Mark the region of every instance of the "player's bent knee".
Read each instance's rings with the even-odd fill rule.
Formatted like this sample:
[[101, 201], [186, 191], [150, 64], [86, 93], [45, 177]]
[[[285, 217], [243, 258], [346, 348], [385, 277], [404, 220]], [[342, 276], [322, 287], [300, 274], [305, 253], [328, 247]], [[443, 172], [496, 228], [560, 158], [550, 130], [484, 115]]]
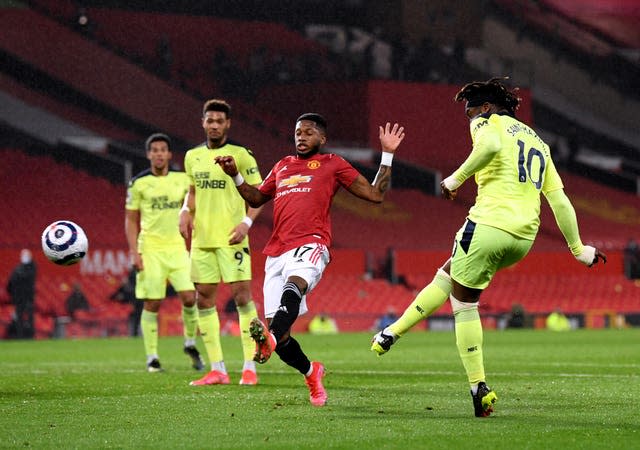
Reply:
[[446, 272], [443, 268], [439, 268], [436, 273], [435, 278], [439, 278], [438, 277], [446, 280], [450, 282], [451, 280], [450, 274]]
[[292, 275], [290, 276], [289, 276], [286, 283], [285, 282], [285, 287], [291, 283], [297, 287], [301, 297], [303, 295], [306, 293], [309, 284], [304, 277], [296, 275]]
[[450, 301], [453, 313], [464, 310], [477, 309], [480, 302], [461, 302], [451, 294], [450, 297]]
[[282, 298], [285, 299], [297, 300], [299, 304], [302, 299], [303, 293], [296, 283], [292, 282], [293, 281], [289, 281], [284, 284], [283, 289], [283, 293]]

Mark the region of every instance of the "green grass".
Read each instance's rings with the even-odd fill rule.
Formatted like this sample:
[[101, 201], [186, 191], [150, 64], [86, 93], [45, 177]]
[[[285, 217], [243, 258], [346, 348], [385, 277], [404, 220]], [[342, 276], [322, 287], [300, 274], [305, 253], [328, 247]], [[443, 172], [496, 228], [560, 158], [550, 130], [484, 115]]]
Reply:
[[370, 333], [297, 337], [310, 357], [323, 361], [329, 370], [325, 381], [330, 403], [324, 408], [311, 407], [302, 376], [276, 358], [260, 368], [261, 384], [255, 387], [239, 386], [240, 346], [237, 338], [222, 338], [232, 382], [229, 386], [190, 387], [187, 382], [198, 377], [181, 351], [181, 338], [161, 338], [160, 345], [164, 374], [145, 373], [141, 339], [115, 339], [0, 342], [0, 447], [23, 448], [293, 448], [404, 448], [487, 448], [510, 449], [606, 448], [640, 448], [640, 329], [620, 330], [581, 330], [565, 333], [526, 330], [486, 331], [484, 350], [488, 382], [499, 395], [495, 414], [485, 419], [474, 418], [466, 379], [456, 350], [454, 333], [415, 331], [399, 341], [390, 353], [377, 359], [369, 350]]

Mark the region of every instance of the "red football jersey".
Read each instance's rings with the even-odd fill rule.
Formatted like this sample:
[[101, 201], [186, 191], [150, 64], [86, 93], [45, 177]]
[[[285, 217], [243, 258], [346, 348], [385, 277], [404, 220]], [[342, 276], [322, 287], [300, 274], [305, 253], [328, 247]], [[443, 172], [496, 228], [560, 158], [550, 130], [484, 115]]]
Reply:
[[274, 199], [274, 222], [272, 234], [263, 252], [269, 256], [278, 256], [287, 251], [307, 243], [316, 242], [330, 247], [331, 237], [330, 207], [333, 198], [340, 186], [347, 187], [351, 185], [360, 173], [340, 156], [333, 154], [317, 154], [307, 160], [293, 156], [285, 157], [276, 164], [259, 187], [260, 191]]

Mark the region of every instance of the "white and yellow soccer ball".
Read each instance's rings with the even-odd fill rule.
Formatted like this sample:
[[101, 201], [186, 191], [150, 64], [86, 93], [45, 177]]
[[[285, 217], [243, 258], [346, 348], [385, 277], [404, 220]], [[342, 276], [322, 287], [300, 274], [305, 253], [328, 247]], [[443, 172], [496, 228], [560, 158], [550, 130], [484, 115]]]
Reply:
[[68, 220], [58, 220], [46, 227], [41, 236], [42, 249], [46, 257], [57, 265], [71, 265], [80, 261], [86, 254], [88, 250], [88, 240], [84, 231], [80, 226], [73, 222]]

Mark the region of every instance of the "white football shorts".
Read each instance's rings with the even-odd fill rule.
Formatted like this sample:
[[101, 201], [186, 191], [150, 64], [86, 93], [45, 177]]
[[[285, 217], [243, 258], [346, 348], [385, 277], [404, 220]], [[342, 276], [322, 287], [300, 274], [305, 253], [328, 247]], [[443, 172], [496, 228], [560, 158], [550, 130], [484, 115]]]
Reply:
[[310, 293], [320, 280], [324, 271], [330, 260], [330, 254], [328, 249], [325, 245], [318, 243], [309, 243], [288, 251], [277, 257], [268, 256], [265, 263], [265, 278], [263, 286], [264, 306], [264, 313], [266, 318], [273, 318], [280, 305], [283, 288], [289, 277], [297, 276], [305, 280], [309, 286], [301, 302], [299, 315], [305, 314], [308, 310], [306, 302], [306, 294]]

